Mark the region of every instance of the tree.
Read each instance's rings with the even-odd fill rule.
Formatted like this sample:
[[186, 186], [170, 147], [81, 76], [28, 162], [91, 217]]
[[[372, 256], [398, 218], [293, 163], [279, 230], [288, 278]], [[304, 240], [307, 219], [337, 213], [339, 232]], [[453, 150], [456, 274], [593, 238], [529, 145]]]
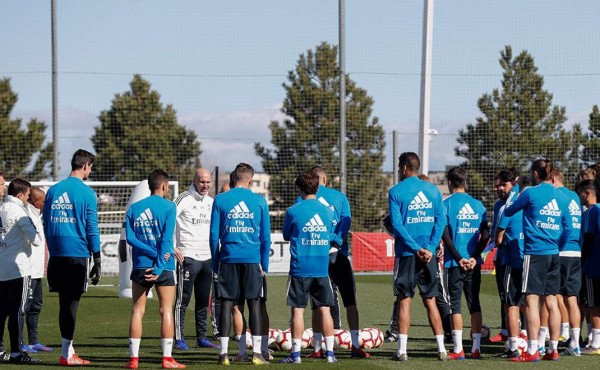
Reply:
[[578, 124], [570, 132], [562, 127], [567, 118], [565, 108], [552, 104], [552, 94], [543, 89], [544, 79], [535, 65], [534, 59], [527, 51], [523, 51], [513, 59], [512, 47], [506, 46], [500, 53], [499, 61], [503, 77], [500, 88], [493, 89], [491, 94], [485, 93], [480, 97], [477, 103], [482, 115], [476, 118], [476, 124], [467, 124], [466, 128], [459, 130], [457, 141], [460, 145], [455, 148], [456, 155], [467, 159], [462, 165], [470, 170], [469, 190], [475, 196], [483, 200], [489, 207], [495, 199], [493, 192], [493, 177], [498, 170], [512, 166], [527, 172], [532, 160], [542, 157], [552, 160], [555, 165], [564, 172], [567, 179], [571, 178], [580, 168], [579, 154], [582, 150], [583, 135]]
[[95, 180], [137, 181], [146, 178], [152, 170], [159, 168], [165, 170], [174, 180], [190, 181], [196, 168], [200, 166], [200, 144], [195, 133], [177, 122], [176, 112], [171, 105], [162, 106], [158, 92], [151, 89], [150, 83], [138, 75], [134, 75], [130, 85], [131, 90], [115, 96], [110, 109], [101, 112], [99, 116], [100, 126], [95, 127], [95, 133], [91, 139], [97, 154], [97, 158], [92, 176]]
[[22, 119], [18, 118], [12, 119], [10, 117], [12, 111], [18, 100], [18, 96], [12, 89], [9, 78], [2, 78], [0, 84], [0, 170], [4, 171], [6, 179], [11, 179], [15, 177], [21, 177], [32, 181], [47, 178], [52, 167], [51, 158], [52, 160], [53, 147], [52, 143], [47, 142], [45, 133], [47, 126], [44, 122], [34, 118], [27, 123], [26, 128], [22, 128]]
[[582, 160], [588, 165], [596, 163], [600, 160], [600, 110], [598, 105], [594, 105], [589, 115], [588, 127], [589, 131], [586, 136], [586, 143], [585, 148], [583, 151]]
[[[261, 157], [264, 170], [271, 176], [269, 189], [274, 198], [271, 210], [282, 211], [293, 204], [297, 195], [293, 180], [299, 173], [315, 165], [320, 165], [324, 167], [335, 187], [339, 186], [340, 160], [340, 128], [339, 81], [340, 71], [337, 61], [337, 47], [322, 42], [314, 51], [310, 50], [300, 56], [294, 70], [288, 72], [288, 82], [283, 84], [286, 96], [283, 102], [282, 112], [288, 117], [282, 122], [274, 121], [270, 123], [272, 148], [268, 148], [259, 143], [255, 143], [255, 152]], [[379, 227], [382, 212], [386, 209], [387, 188], [389, 184], [382, 174], [383, 152], [385, 146], [384, 131], [376, 117], [371, 118], [373, 99], [346, 75], [347, 96], [346, 105], [347, 119], [346, 123], [347, 137], [347, 192], [353, 215], [353, 230], [372, 230]], [[281, 220], [274, 219], [274, 228], [280, 227]]]

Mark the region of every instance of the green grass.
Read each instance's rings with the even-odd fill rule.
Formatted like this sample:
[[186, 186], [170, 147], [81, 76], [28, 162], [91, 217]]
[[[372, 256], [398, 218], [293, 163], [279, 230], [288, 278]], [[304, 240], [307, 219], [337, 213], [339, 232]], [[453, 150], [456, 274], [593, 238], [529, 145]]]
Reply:
[[[79, 356], [93, 361], [93, 367], [108, 368], [117, 368], [122, 366], [128, 358], [128, 329], [131, 305], [130, 300], [117, 298], [118, 286], [92, 287], [83, 297], [79, 310], [74, 344]], [[484, 358], [480, 361], [461, 361], [440, 363], [435, 360], [437, 348], [427, 321], [424, 308], [419, 299], [412, 306], [412, 324], [409, 336], [409, 362], [399, 363], [387, 360], [396, 349], [396, 343], [385, 343], [382, 347], [369, 351], [373, 357], [367, 360], [351, 360], [348, 351], [337, 351], [336, 355], [341, 366], [351, 366], [356, 370], [376, 367], [389, 368], [423, 369], [439, 366], [450, 369], [459, 368], [492, 367], [496, 370], [524, 366], [534, 366], [538, 368], [557, 368], [600, 369], [600, 358], [594, 356], [575, 358], [564, 357], [557, 363], [540, 363], [533, 365], [511, 363], [493, 356], [504, 348], [500, 345], [484, 343], [482, 347]], [[384, 331], [389, 325], [392, 301], [391, 276], [387, 275], [357, 276], [357, 288], [362, 327], [377, 327]], [[56, 366], [60, 355], [60, 337], [57, 320], [58, 314], [58, 295], [46, 291], [39, 329], [41, 342], [56, 348], [54, 352], [33, 355], [43, 361], [42, 366]], [[144, 334], [140, 352], [142, 368], [160, 368], [161, 348], [159, 334], [159, 320], [157, 300], [152, 298], [148, 304], [144, 321]], [[289, 309], [285, 304], [285, 289], [286, 277], [269, 277], [269, 311], [272, 327], [284, 329], [289, 321]], [[481, 297], [484, 321], [496, 334], [499, 323], [498, 300], [493, 276], [485, 275], [483, 279]], [[190, 368], [216, 368], [217, 351], [194, 348], [186, 352], [174, 351], [175, 358]], [[189, 343], [193, 343], [193, 315], [188, 311], [186, 322], [186, 335]], [[321, 368], [327, 366], [323, 361], [305, 360], [301, 366], [308, 368]], [[470, 349], [469, 330], [469, 316], [465, 314], [465, 349]], [[102, 284], [117, 284], [118, 278], [103, 278]], [[284, 352], [275, 352], [275, 362], [284, 356]], [[237, 349], [234, 342], [230, 349], [230, 354], [237, 354]], [[16, 366], [4, 365], [2, 369], [21, 368]], [[293, 365], [272, 364], [276, 367], [289, 367]], [[4, 344], [8, 345], [8, 336], [5, 332]], [[231, 364], [236, 367], [249, 365]]]

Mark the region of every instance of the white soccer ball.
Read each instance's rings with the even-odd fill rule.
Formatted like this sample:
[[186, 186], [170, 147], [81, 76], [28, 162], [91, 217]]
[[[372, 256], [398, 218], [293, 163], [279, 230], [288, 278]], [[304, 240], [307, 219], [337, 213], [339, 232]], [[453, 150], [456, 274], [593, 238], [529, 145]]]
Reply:
[[366, 329], [362, 329], [359, 333], [359, 345], [361, 348], [368, 349], [374, 348], [375, 344], [375, 341], [373, 337], [373, 333], [370, 328], [364, 328]]
[[[521, 337], [517, 337], [517, 349], [520, 355], [528, 350], [528, 341]], [[509, 341], [507, 340], [505, 343], [505, 349], [508, 350], [510, 349]]]
[[384, 335], [382, 331], [377, 328], [369, 328], [372, 334], [372, 336], [374, 343], [372, 348], [377, 348], [381, 346], [384, 342]]
[[271, 346], [276, 342], [277, 337], [282, 331], [279, 329], [274, 328], [270, 328], [269, 330], [268, 345]]
[[338, 329], [334, 331], [334, 348], [339, 349], [344, 349], [348, 350], [351, 349], [352, 345], [351, 333], [343, 329]]
[[292, 339], [291, 330], [287, 329], [280, 332], [276, 339], [276, 344], [278, 349], [280, 350], [287, 351], [291, 351], [292, 347]]
[[312, 328], [307, 328], [309, 329], [304, 330], [301, 340], [302, 340], [301, 344], [301, 348], [304, 349], [308, 348], [312, 348], [313, 331]]

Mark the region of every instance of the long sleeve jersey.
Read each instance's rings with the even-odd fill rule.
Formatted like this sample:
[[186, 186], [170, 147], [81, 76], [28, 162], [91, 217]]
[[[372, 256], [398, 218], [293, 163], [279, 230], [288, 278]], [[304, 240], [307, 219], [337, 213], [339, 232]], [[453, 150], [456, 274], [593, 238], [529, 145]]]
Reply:
[[395, 253], [397, 257], [416, 255], [421, 247], [434, 253], [441, 239], [446, 223], [446, 217], [441, 194], [435, 185], [421, 180], [414, 176], [405, 179], [391, 188], [389, 192], [389, 211], [395, 238]]
[[38, 238], [40, 239], [39, 248], [34, 244], [31, 245], [31, 254], [30, 258], [31, 268], [31, 279], [37, 279], [42, 278], [44, 274], [45, 250], [46, 241], [43, 230], [43, 222], [42, 222], [40, 210], [28, 203], [26, 206], [26, 210], [34, 225], [38, 234]]
[[523, 269], [524, 249], [524, 239], [522, 210], [509, 217], [504, 214], [502, 214], [498, 223], [497, 227], [502, 230], [505, 230], [503, 245], [503, 249], [505, 252], [504, 264], [516, 269]]
[[212, 211], [210, 233], [210, 244], [212, 257], [213, 271], [218, 271], [219, 263], [260, 263], [263, 271], [268, 272], [269, 259], [271, 243], [270, 234], [270, 219], [268, 206], [265, 198], [245, 188], [235, 188], [217, 196], [214, 201]]
[[[482, 224], [487, 223], [486, 209], [480, 201], [465, 193], [454, 193], [444, 200], [443, 202], [447, 217], [447, 224], [449, 228], [451, 237], [456, 249], [462, 258], [469, 259], [475, 254], [480, 236], [480, 231]], [[445, 253], [445, 261], [444, 266], [447, 268], [459, 266], [457, 262], [450, 253]]]
[[200, 195], [192, 183], [189, 189], [178, 196], [175, 201], [177, 208], [176, 241], [176, 247], [180, 249], [184, 256], [200, 261], [205, 261], [211, 258], [211, 254], [209, 241], [210, 231], [210, 222], [213, 202], [213, 198], [207, 195]]
[[90, 257], [93, 253], [100, 252], [100, 242], [97, 213], [97, 200], [96, 193], [80, 179], [76, 177], [69, 177], [54, 185], [47, 191], [43, 212], [44, 231], [50, 256], [79, 257]]
[[568, 203], [567, 217], [571, 227], [571, 233], [563, 233], [559, 243], [560, 256], [569, 257], [581, 257], [581, 249], [580, 242], [581, 234], [582, 214], [581, 205], [579, 197], [575, 192], [570, 190], [565, 187], [557, 188], [559, 194], [560, 194], [565, 198], [565, 202]]
[[291, 254], [289, 275], [303, 277], [327, 277], [329, 269], [329, 256], [330, 242], [336, 238], [334, 222], [334, 212], [316, 199], [307, 199], [287, 209], [283, 226], [283, 236], [285, 241], [290, 241], [290, 254]]
[[[600, 204], [594, 204], [587, 208], [584, 214], [583, 231], [583, 240], [591, 240], [590, 245], [584, 245], [583, 247], [586, 251], [585, 256], [582, 255], [582, 272], [587, 276], [591, 278], [600, 278]], [[586, 237], [586, 234], [592, 234]]]
[[[173, 239], [176, 221], [176, 207], [174, 203], [157, 195], [152, 195], [131, 205], [126, 213], [126, 233], [127, 243], [132, 246], [132, 269], [144, 269], [153, 268], [152, 274], [159, 275], [165, 270], [175, 271], [174, 243]], [[169, 259], [164, 258], [166, 253], [170, 254]]]
[[541, 184], [525, 189], [511, 205], [505, 208], [504, 214], [509, 217], [522, 210], [523, 214], [524, 250], [524, 255], [551, 255], [559, 253], [558, 243], [563, 232], [570, 233], [572, 228], [564, 211], [568, 209], [568, 204], [553, 185], [546, 183]]
[[22, 200], [7, 194], [5, 202], [0, 207], [0, 281], [5, 281], [31, 275], [31, 266], [29, 258], [32, 246], [35, 248], [40, 248], [42, 242], [36, 229], [26, 210]]

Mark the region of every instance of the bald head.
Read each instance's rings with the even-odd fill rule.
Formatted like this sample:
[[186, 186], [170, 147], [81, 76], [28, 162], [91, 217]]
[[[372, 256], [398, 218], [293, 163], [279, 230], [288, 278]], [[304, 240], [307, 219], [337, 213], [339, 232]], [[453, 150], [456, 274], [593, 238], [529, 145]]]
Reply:
[[199, 168], [196, 172], [193, 180], [193, 184], [196, 190], [201, 195], [206, 195], [208, 192], [211, 184], [212, 176], [209, 170], [205, 168]]
[[46, 195], [44, 191], [37, 187], [32, 187], [30, 191], [30, 194], [28, 200], [29, 203], [36, 208], [41, 211], [43, 208], [45, 199], [45, 195]]

